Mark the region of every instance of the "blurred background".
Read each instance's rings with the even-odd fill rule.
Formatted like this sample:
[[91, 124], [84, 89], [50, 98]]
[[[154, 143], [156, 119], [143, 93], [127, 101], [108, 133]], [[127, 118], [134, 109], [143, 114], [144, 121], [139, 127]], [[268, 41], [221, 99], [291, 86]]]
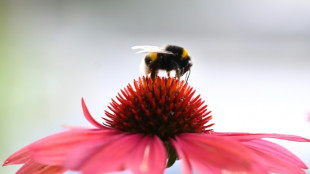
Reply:
[[[8, 156], [20, 148], [38, 139], [63, 130], [63, 125], [72, 125], [91, 126], [83, 117], [80, 101], [83, 96], [91, 113], [99, 121], [110, 101], [125, 86], [142, 75], [139, 71], [139, 64], [144, 55], [135, 53], [130, 48], [135, 45], [152, 45], [163, 46], [167, 44], [174, 44], [187, 48], [194, 62], [189, 82], [205, 100], [214, 117], [215, 131], [258, 132], [292, 134], [310, 138], [310, 122], [306, 120], [310, 109], [310, 0], [265, 0], [257, 1], [235, 0], [212, 1], [208, 0], [182, 1], [141, 1], [111, 0], [107, 1], [57, 0], [51, 1], [29, 0], [1, 0], [0, 5], [0, 148], [0, 163], [2, 164]], [[299, 156], [309, 167], [310, 163], [310, 144], [282, 141], [276, 141]], [[0, 173], [14, 173], [20, 166], [0, 167]], [[181, 164], [177, 163], [166, 173], [179, 173]]]

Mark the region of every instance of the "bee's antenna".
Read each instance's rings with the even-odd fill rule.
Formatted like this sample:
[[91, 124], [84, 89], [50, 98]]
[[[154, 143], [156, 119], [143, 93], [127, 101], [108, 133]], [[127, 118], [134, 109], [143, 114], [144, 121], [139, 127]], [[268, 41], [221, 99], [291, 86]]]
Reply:
[[189, 69], [186, 75], [185, 79], [185, 83], [187, 83], [188, 82], [189, 76], [191, 72], [191, 70]]

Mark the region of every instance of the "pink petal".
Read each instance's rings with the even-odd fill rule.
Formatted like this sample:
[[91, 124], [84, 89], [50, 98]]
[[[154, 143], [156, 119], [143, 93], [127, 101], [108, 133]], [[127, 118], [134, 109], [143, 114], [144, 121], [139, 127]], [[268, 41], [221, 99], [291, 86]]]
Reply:
[[291, 135], [279, 134], [268, 134], [258, 133], [254, 134], [248, 133], [242, 133], [224, 132], [213, 132], [212, 135], [223, 136], [229, 136], [229, 137], [238, 139], [238, 141], [246, 141], [255, 139], [268, 138], [273, 138], [287, 140], [291, 141], [306, 142], [310, 142], [310, 139], [305, 138], [298, 136]]
[[167, 153], [164, 145], [160, 138], [159, 138], [156, 136], [155, 136], [151, 139], [150, 146], [150, 157], [148, 161], [149, 164], [148, 165], [150, 169], [149, 171], [153, 171], [152, 173], [156, 174], [159, 173], [163, 173], [166, 167]]
[[[192, 160], [193, 166], [193, 167], [195, 170], [196, 171], [201, 172], [199, 173], [215, 174], [223, 174], [225, 170], [219, 169], [221, 168], [216, 168], [209, 165], [207, 165], [198, 161], [195, 159]], [[229, 172], [228, 174], [234, 174], [230, 172]]]
[[246, 146], [251, 148], [269, 155], [275, 158], [297, 166], [301, 168], [302, 168], [306, 169], [307, 167], [298, 157], [283, 147], [277, 144], [264, 140], [250, 140], [252, 141], [241, 142]]
[[75, 129], [53, 135], [47, 137], [35, 142], [29, 146], [30, 149], [31, 157], [36, 161], [43, 164], [56, 165], [62, 165], [69, 151], [77, 145], [86, 141], [90, 141], [96, 139], [101, 139], [105, 137], [115, 133], [115, 131], [109, 130], [102, 130], [82, 129]]
[[29, 152], [29, 146], [27, 146], [23, 148], [14, 153], [6, 159], [3, 165], [3, 166], [15, 164], [21, 164], [25, 163], [30, 159]]
[[28, 174], [37, 172], [44, 168], [46, 165], [41, 164], [37, 163], [32, 160], [29, 159], [16, 173], [17, 174]]
[[171, 139], [169, 140], [172, 145], [175, 149], [177, 153], [180, 160], [182, 160], [182, 168], [183, 174], [192, 174], [192, 167], [187, 156], [185, 155], [180, 146], [174, 139]]
[[38, 163], [37, 163], [31, 159], [26, 162], [25, 163], [16, 173], [17, 174], [51, 174], [61, 174], [65, 172], [65, 170], [59, 166], [50, 166]]
[[89, 122], [93, 125], [98, 128], [103, 128], [105, 129], [108, 128], [99, 123], [93, 118], [89, 112], [87, 107], [85, 103], [83, 98], [81, 99], [82, 103], [82, 107], [83, 111], [85, 117], [88, 121]]
[[[134, 151], [134, 152], [131, 153], [130, 159], [132, 159], [127, 162], [128, 167], [127, 165], [126, 167], [127, 167], [134, 173], [141, 172], [141, 170], [145, 170], [146, 167], [144, 166], [146, 165], [144, 161], [143, 165], [142, 167], [142, 162], [144, 158], [144, 156], [149, 157], [149, 150], [146, 153], [146, 147], [149, 146], [150, 140], [149, 136], [141, 138], [141, 139], [137, 145]], [[144, 160], [147, 162], [148, 159]], [[149, 149], [149, 147], [147, 148]], [[143, 169], [140, 169], [141, 168]]]
[[162, 142], [157, 136], [150, 136], [150, 135], [142, 138], [139, 142], [139, 143], [133, 151], [132, 150], [131, 156], [128, 161], [128, 166], [131, 171], [136, 174], [156, 174], [163, 173], [165, 169], [166, 165], [167, 155], [164, 144]]
[[238, 142], [224, 137], [218, 137], [210, 135], [204, 134], [195, 134], [185, 133], [187, 134], [182, 134], [176, 137], [176, 141], [179, 145], [185, 154], [190, 160], [193, 166], [200, 166], [201, 171], [197, 171], [203, 173], [210, 172], [210, 170], [225, 169], [231, 171], [242, 171], [251, 172], [256, 171], [256, 173], [266, 173], [264, 169], [256, 159], [251, 155], [255, 154]]
[[80, 144], [75, 147], [67, 154], [67, 158], [64, 164], [64, 167], [71, 170], [80, 170], [87, 161], [88, 160], [103, 148], [106, 148], [104, 147], [117, 139], [119, 139], [123, 138], [126, 134], [122, 133], [114, 135], [108, 136], [107, 136], [103, 138], [86, 141]]
[[47, 166], [42, 170], [41, 171], [34, 173], [37, 174], [62, 174], [67, 171], [62, 168], [58, 166]]
[[84, 164], [81, 169], [82, 173], [89, 174], [95, 174], [119, 171], [124, 170], [125, 164], [128, 159], [130, 152], [131, 152], [135, 149], [142, 138], [142, 136], [138, 134], [128, 134], [121, 138], [117, 139], [116, 139], [105, 145], [93, 155], [88, 159], [84, 162]]
[[256, 154], [256, 158], [271, 172], [281, 173], [290, 174], [305, 174], [305, 171], [304, 171], [299, 167], [291, 163], [289, 163], [283, 160], [278, 159], [273, 156], [263, 152], [257, 151], [253, 150]]

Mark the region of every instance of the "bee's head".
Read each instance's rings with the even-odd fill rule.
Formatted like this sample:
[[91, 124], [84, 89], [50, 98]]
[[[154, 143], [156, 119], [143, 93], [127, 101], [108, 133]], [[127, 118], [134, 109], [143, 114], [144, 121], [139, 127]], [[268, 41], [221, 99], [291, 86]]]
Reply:
[[166, 46], [165, 50], [168, 51], [172, 52], [174, 56], [178, 57], [180, 62], [181, 68], [180, 66], [181, 70], [181, 75], [183, 75], [188, 71], [189, 71], [192, 65], [192, 63], [191, 59], [187, 50], [181, 47], [173, 45], [169, 45], [167, 46]]

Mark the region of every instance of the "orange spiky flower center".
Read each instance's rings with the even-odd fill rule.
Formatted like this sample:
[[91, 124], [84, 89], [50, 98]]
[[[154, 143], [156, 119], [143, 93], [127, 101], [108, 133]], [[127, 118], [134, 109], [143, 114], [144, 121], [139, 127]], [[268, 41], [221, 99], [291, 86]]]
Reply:
[[119, 93], [117, 97], [118, 102], [112, 99], [112, 101], [108, 107], [112, 112], [104, 111], [108, 118], [104, 118], [106, 122], [104, 124], [109, 127], [123, 131], [132, 133], [153, 134], [159, 136], [162, 140], [166, 140], [170, 137], [174, 137], [174, 135], [182, 133], [198, 133], [211, 132], [213, 129], [207, 129], [214, 124], [206, 124], [211, 120], [212, 116], [209, 115], [211, 111], [207, 111], [207, 107], [201, 99], [199, 95], [193, 98], [195, 90], [187, 84], [174, 78], [170, 78], [158, 77], [153, 80], [147, 77], [143, 77], [133, 83], [133, 86], [129, 84], [126, 88]]

